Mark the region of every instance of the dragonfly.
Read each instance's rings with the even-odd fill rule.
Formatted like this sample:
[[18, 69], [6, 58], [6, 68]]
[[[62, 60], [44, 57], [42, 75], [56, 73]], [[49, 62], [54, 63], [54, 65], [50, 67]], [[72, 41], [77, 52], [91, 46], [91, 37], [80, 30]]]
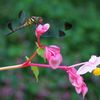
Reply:
[[[48, 32], [47, 32], [41, 36], [43, 37], [47, 37], [45, 38], [50, 37], [62, 37], [66, 36], [66, 31], [70, 30], [72, 28], [72, 24], [66, 21], [63, 21], [55, 19], [51, 20], [50, 18], [50, 20], [47, 18], [45, 18], [34, 16], [27, 18], [23, 18], [26, 20], [23, 20], [23, 24], [18, 27], [17, 26], [14, 30], [12, 23], [13, 22], [9, 22], [8, 24], [8, 28], [12, 31], [7, 34], [8, 35], [9, 35], [15, 32], [28, 26], [34, 25], [33, 24], [37, 26], [37, 25], [47, 23], [47, 21], [50, 25], [50, 30], [49, 28]], [[24, 15], [23, 11], [20, 11], [18, 15], [18, 17], [22, 19]]]
[[[28, 18], [25, 18], [25, 19], [22, 25], [19, 26], [14, 29], [13, 26], [12, 22], [10, 22], [8, 23], [8, 27], [10, 30], [10, 31], [7, 35], [7, 36], [15, 32], [28, 26], [30, 26], [34, 24], [35, 25], [42, 24], [43, 22], [43, 18], [41, 17], [36, 16], [32, 16]], [[18, 15], [19, 18], [21, 18], [23, 14], [23, 11], [20, 11]]]

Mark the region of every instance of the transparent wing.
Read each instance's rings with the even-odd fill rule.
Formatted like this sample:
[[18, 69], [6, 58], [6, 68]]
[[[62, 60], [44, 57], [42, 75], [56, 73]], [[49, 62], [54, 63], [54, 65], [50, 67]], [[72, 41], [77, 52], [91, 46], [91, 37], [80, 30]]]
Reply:
[[29, 18], [29, 14], [26, 14], [23, 10], [19, 12], [18, 15], [18, 19], [20, 23], [20, 25], [23, 25], [25, 21]]
[[8, 24], [8, 29], [10, 29], [10, 32], [6, 34], [8, 36], [13, 33], [16, 32], [16, 31], [21, 29], [22, 27], [22, 26], [28, 17], [28, 13], [26, 16], [26, 13], [24, 11], [20, 11], [18, 14], [18, 19], [16, 21], [12, 22], [10, 21]]
[[[48, 32], [47, 32], [42, 36], [45, 37], [62, 37], [66, 36], [66, 35], [68, 31], [68, 30], [72, 28], [72, 24], [69, 23], [63, 20], [64, 21], [54, 19], [53, 20], [49, 20], [47, 21], [50, 25], [50, 30], [49, 28]], [[45, 20], [45, 19], [44, 18], [44, 20]], [[46, 23], [46, 22], [45, 21], [45, 23]]]

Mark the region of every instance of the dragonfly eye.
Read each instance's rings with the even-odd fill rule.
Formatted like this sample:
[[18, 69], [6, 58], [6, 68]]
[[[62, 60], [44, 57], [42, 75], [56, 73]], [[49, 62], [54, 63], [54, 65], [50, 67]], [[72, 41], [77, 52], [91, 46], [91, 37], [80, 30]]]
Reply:
[[41, 17], [32, 16], [31, 20], [37, 24], [42, 24], [43, 22], [43, 18]]
[[38, 21], [41, 25], [43, 23], [43, 19], [44, 18], [40, 17], [39, 16]]

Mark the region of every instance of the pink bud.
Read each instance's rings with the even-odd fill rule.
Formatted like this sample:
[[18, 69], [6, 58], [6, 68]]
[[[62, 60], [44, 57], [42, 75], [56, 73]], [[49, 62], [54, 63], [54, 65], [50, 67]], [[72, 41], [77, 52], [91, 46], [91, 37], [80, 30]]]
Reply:
[[82, 76], [81, 76], [77, 74], [77, 70], [74, 68], [69, 68], [68, 70], [67, 68], [67, 72], [69, 75], [69, 79], [72, 84], [75, 88], [75, 89], [78, 94], [82, 93], [83, 97], [83, 99], [88, 91], [88, 89], [84, 81], [83, 80]]
[[41, 36], [39, 35], [41, 35], [47, 31], [49, 29], [50, 25], [48, 23], [43, 25], [40, 24], [37, 26], [36, 31], [36, 36], [39, 37]]
[[45, 57], [48, 61], [51, 67], [54, 69], [58, 68], [62, 61], [62, 55], [60, 53], [60, 48], [58, 46], [52, 45], [50, 46], [45, 48]]

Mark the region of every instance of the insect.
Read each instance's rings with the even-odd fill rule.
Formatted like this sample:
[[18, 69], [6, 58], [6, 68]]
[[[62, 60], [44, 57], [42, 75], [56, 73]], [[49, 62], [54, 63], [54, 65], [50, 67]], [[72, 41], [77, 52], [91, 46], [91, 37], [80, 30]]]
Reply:
[[[33, 17], [26, 18], [23, 23], [23, 24], [18, 27], [14, 28], [13, 29], [12, 22], [9, 22], [8, 24], [8, 28], [12, 31], [7, 34], [8, 35], [9, 35], [23, 28], [34, 24], [35, 25], [42, 24], [43, 22], [43, 21], [42, 17], [32, 16]], [[22, 17], [23, 11], [20, 11], [18, 15], [19, 18]]]

